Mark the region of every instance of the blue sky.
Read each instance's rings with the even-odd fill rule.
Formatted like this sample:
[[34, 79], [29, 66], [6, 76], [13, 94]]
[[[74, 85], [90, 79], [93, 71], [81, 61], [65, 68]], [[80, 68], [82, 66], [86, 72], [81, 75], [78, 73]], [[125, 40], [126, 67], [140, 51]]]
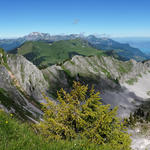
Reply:
[[22, 36], [34, 31], [40, 32], [44, 32], [52, 34], [60, 34], [81, 33], [83, 32], [87, 34], [105, 34], [109, 36], [122, 37], [130, 36], [134, 37], [139, 36], [150, 36], [150, 1], [148, 0], [0, 0], [0, 37], [11, 37]]

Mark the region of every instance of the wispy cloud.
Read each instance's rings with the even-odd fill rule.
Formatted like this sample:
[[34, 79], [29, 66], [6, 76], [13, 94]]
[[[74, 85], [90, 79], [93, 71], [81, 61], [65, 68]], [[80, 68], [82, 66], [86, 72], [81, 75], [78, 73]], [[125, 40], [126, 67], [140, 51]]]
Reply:
[[104, 33], [100, 34], [98, 33], [94, 33], [95, 36], [102, 38], [110, 38], [111, 36], [111, 35]]
[[73, 24], [77, 24], [81, 21], [79, 19], [75, 19], [73, 22]]

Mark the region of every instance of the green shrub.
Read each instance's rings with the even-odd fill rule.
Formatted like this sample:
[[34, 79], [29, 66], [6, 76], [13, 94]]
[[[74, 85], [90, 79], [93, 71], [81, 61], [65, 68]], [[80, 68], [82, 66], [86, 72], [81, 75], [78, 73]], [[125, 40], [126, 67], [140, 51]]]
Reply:
[[43, 121], [36, 125], [36, 127], [41, 134], [48, 140], [53, 140], [51, 139], [60, 140], [71, 140], [80, 138], [81, 139], [88, 139], [89, 142], [94, 143], [101, 145], [110, 145], [112, 149], [121, 150], [126, 150], [130, 149], [130, 145], [131, 141], [129, 136], [126, 132], [125, 126], [121, 122], [118, 117], [116, 117], [117, 112], [117, 108], [110, 109], [110, 105], [103, 105], [100, 101], [100, 92], [95, 92], [94, 88], [88, 89], [88, 86], [82, 85], [78, 82], [74, 82], [72, 90], [68, 93], [62, 89], [57, 93], [58, 97], [58, 101], [57, 104], [46, 97], [47, 103], [43, 105], [43, 110], [44, 112]]

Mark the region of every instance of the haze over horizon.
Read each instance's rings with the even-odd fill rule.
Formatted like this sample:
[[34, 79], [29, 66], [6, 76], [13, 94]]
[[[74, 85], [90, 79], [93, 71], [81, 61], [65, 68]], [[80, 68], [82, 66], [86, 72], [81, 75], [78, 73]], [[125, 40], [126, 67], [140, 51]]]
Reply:
[[148, 40], [149, 42], [150, 38], [150, 34], [149, 36], [131, 36], [133, 35], [129, 36], [115, 36], [103, 33], [90, 33], [88, 34], [84, 32], [76, 33], [62, 33], [52, 34], [48, 32], [42, 32], [34, 31], [32, 32], [28, 32], [24, 34], [20, 35], [12, 36], [1, 36], [0, 34], [0, 39], [13, 39], [22, 38], [26, 36], [28, 36], [34, 33], [44, 34], [48, 34], [52, 36], [56, 36], [58, 35], [62, 36], [74, 34], [77, 35], [86, 36], [84, 37], [88, 36], [93, 35], [99, 38], [105, 38], [114, 39], [114, 40], [122, 42], [130, 40], [133, 41], [140, 41], [138, 40], [143, 41]]
[[43, 0], [34, 1], [36, 0], [28, 1], [30, 0], [23, 1], [15, 0], [13, 1], [7, 0], [1, 2], [0, 16], [1, 18], [0, 38], [20, 37], [28, 34], [34, 31], [53, 34], [76, 34], [80, 33], [93, 34], [104, 34], [109, 37], [150, 37], [150, 23], [149, 19], [150, 9], [149, 10], [150, 1], [146, 0], [140, 1], [131, 0], [133, 1], [125, 0], [127, 1], [113, 0], [115, 1], [107, 0], [95, 0], [91, 1], [91, 0], [82, 1], [76, 0], [77, 1], [69, 0], [58, 1], [60, 0], [53, 1]]

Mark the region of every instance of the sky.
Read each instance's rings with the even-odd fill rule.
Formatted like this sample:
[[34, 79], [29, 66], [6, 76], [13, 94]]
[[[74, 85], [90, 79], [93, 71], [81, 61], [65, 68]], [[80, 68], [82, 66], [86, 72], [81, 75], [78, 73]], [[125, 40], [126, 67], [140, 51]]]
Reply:
[[17, 37], [25, 35], [31, 32], [40, 32], [54, 34], [76, 34], [80, 33], [101, 35], [111, 37], [150, 37], [150, 0], [0, 0], [0, 38], [7, 37]]

